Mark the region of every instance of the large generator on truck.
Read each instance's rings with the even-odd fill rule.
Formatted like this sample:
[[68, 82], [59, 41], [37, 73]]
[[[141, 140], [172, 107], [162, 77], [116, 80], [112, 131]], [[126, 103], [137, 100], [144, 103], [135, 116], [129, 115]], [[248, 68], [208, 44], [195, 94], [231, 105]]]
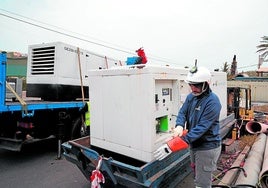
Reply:
[[29, 45], [27, 67], [27, 97], [40, 97], [45, 100], [63, 101], [70, 100], [74, 100], [77, 98], [82, 98], [81, 93], [81, 89], [83, 89], [85, 98], [88, 98], [88, 80], [87, 71], [91, 69], [105, 69], [117, 66], [121, 66], [122, 62], [105, 56], [99, 55], [84, 49], [60, 42], [56, 42], [52, 43], [46, 43], [33, 45]]
[[[102, 162], [98, 168], [112, 184], [106, 183], [107, 187], [119, 186], [132, 187], [173, 187], [186, 176], [190, 173], [190, 160], [188, 150], [173, 153], [161, 161], [154, 160], [153, 152], [167, 140], [172, 136], [171, 131], [175, 124], [177, 114], [179, 109], [186, 99], [186, 95], [191, 91], [185, 81], [189, 69], [165, 66], [147, 65], [136, 65], [124, 66], [108, 70], [92, 70], [88, 72], [89, 79], [90, 109], [90, 116], [91, 120], [90, 131], [90, 136], [85, 137], [63, 143], [64, 155], [66, 159], [75, 164], [82, 171], [86, 178], [89, 178], [93, 170]], [[220, 72], [212, 72], [212, 79], [210, 85], [212, 89], [219, 97], [222, 104], [222, 110], [220, 115], [221, 137], [224, 137], [231, 128], [235, 121], [234, 114], [227, 116], [227, 84], [226, 73]]]
[[87, 135], [86, 126], [85, 107], [88, 101], [88, 70], [97, 69], [108, 69], [119, 66], [121, 66], [125, 63], [117, 60], [85, 50], [78, 47], [60, 42], [48, 43], [29, 45], [29, 50], [27, 66], [26, 89], [26, 98], [22, 90], [22, 80], [15, 77], [6, 77], [7, 60], [6, 53], [2, 52], [0, 62], [0, 129], [0, 148], [16, 151], [20, 151], [24, 145], [45, 140], [57, 138], [59, 151], [61, 148], [61, 141], [65, 141]]
[[81, 110], [85, 104], [83, 100], [69, 101], [44, 101], [39, 98], [22, 98], [21, 93], [21, 85], [17, 78], [6, 78], [6, 61], [7, 63], [6, 53], [2, 52], [0, 55], [0, 125], [0, 148], [13, 151], [20, 151], [25, 145], [48, 140], [52, 140], [58, 139], [58, 157], [60, 157], [61, 147], [61, 142], [74, 138], [80, 137], [79, 130], [82, 126], [77, 124], [77, 120], [81, 119]]

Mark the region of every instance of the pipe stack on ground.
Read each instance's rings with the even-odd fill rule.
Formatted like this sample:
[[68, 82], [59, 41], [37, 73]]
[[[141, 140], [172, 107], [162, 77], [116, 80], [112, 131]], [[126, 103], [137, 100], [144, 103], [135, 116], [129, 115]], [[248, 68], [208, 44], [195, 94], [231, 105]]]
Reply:
[[247, 177], [245, 177], [243, 173], [240, 173], [235, 184], [237, 186], [242, 185], [255, 186], [258, 184], [259, 176], [261, 169], [263, 161], [263, 157], [266, 143], [267, 137], [264, 133], [261, 133], [256, 139], [247, 157], [243, 168], [247, 174]]
[[221, 186], [229, 186], [233, 185], [233, 182], [235, 182], [238, 176], [241, 171], [240, 167], [242, 167], [242, 163], [243, 165], [246, 158], [247, 157], [250, 150], [250, 146], [248, 145], [246, 145], [234, 162], [230, 168], [225, 174], [221, 180], [218, 185]]
[[268, 159], [268, 139], [266, 139], [266, 144], [265, 148], [264, 157], [262, 168], [262, 170], [259, 176], [259, 183], [261, 188], [268, 188], [268, 160], [264, 160], [267, 159]]
[[255, 121], [249, 121], [246, 125], [246, 129], [249, 133], [253, 134], [266, 133], [268, 132], [268, 125], [266, 124]]

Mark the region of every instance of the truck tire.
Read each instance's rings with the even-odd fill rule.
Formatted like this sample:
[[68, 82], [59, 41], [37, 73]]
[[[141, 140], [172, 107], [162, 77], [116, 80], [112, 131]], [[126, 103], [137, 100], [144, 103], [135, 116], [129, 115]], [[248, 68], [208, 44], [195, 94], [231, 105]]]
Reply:
[[76, 139], [87, 135], [87, 131], [85, 130], [85, 126], [82, 125], [82, 120], [80, 116], [79, 118], [75, 119], [72, 125], [71, 136], [72, 141], [74, 139]]

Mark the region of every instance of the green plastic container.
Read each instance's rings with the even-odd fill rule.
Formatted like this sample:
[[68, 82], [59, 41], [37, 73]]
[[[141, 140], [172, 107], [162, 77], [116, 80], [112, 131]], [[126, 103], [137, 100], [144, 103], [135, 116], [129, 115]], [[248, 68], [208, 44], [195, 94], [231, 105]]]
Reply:
[[163, 116], [165, 117], [161, 117], [160, 120], [160, 131], [166, 132], [167, 130], [168, 132], [168, 116]]

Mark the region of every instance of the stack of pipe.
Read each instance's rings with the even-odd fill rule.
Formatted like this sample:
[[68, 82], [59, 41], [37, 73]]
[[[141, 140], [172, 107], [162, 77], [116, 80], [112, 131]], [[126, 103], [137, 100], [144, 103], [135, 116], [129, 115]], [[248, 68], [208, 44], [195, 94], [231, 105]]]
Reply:
[[259, 176], [259, 183], [261, 188], [268, 188], [268, 160], [265, 160], [266, 159], [268, 159], [268, 139], [266, 139], [266, 143], [264, 155], [264, 158], [262, 166], [262, 169]]
[[268, 125], [266, 124], [255, 121], [249, 121], [246, 125], [246, 129], [249, 133], [254, 134], [264, 133], [268, 133]]
[[243, 168], [243, 165], [246, 158], [250, 150], [250, 146], [246, 145], [243, 150], [236, 159], [230, 168], [225, 174], [219, 183], [218, 186], [224, 186], [233, 185], [233, 182], [235, 182], [237, 177], [241, 171], [241, 168]]
[[231, 114], [227, 117], [229, 118], [226, 118], [220, 121], [220, 134], [222, 140], [230, 131], [233, 127], [233, 126], [236, 122], [237, 120], [235, 118], [234, 114]]
[[267, 137], [264, 133], [260, 133], [256, 139], [250, 151], [243, 167], [247, 175], [246, 177], [243, 173], [240, 173], [236, 181], [236, 186], [247, 185], [250, 187], [254, 187], [257, 186], [259, 178], [259, 175], [262, 167], [263, 159], [266, 143]]

